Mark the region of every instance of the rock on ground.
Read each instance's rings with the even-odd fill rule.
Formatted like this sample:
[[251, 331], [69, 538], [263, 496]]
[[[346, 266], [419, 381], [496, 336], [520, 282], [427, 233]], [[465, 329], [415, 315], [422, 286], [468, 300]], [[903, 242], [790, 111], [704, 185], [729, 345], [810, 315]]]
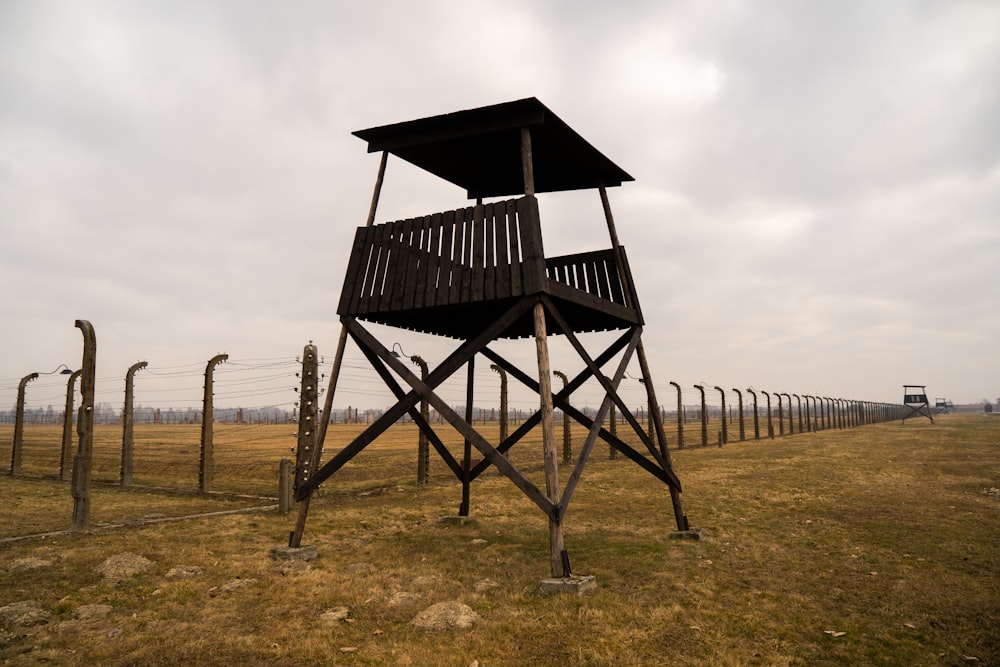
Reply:
[[19, 558], [14, 560], [7, 566], [7, 570], [11, 572], [25, 571], [47, 567], [52, 565], [54, 561], [33, 557]]
[[89, 604], [81, 606], [74, 610], [73, 617], [75, 620], [85, 621], [105, 618], [110, 614], [113, 608], [109, 605], [101, 604]]
[[349, 615], [349, 607], [340, 606], [329, 609], [320, 615], [320, 620], [331, 622], [339, 621], [347, 619]]
[[182, 565], [171, 568], [165, 575], [166, 579], [175, 580], [192, 578], [201, 575], [203, 571], [199, 566], [190, 566]]
[[97, 568], [97, 572], [103, 575], [106, 581], [113, 582], [122, 581], [145, 571], [152, 567], [153, 562], [143, 556], [127, 552], [110, 556]]
[[419, 613], [413, 620], [412, 624], [418, 627], [431, 630], [464, 629], [472, 627], [479, 619], [478, 614], [467, 605], [454, 601], [448, 601], [435, 604]]
[[35, 600], [25, 600], [0, 607], [0, 625], [6, 625], [12, 627], [28, 627], [47, 624], [51, 615]]

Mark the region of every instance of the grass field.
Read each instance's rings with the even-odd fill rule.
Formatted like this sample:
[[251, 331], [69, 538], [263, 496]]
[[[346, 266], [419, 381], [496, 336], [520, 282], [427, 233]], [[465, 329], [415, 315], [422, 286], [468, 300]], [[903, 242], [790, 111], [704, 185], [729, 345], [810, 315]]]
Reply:
[[[671, 452], [692, 526], [705, 530], [701, 542], [669, 540], [673, 514], [665, 487], [625, 458], [608, 461], [606, 448], [594, 454], [567, 515], [566, 543], [576, 573], [596, 575], [599, 589], [585, 596], [539, 597], [537, 584], [548, 575], [547, 521], [508, 480], [490, 472], [472, 486], [472, 524], [451, 526], [436, 519], [457, 512], [461, 488], [434, 459], [431, 485], [415, 485], [415, 429], [397, 425], [327, 483], [313, 503], [303, 543], [317, 546], [320, 556], [305, 570], [269, 558], [270, 548], [285, 544], [294, 517], [269, 510], [144, 524], [155, 515], [179, 516], [270, 504], [270, 500], [97, 486], [93, 495], [94, 524], [126, 524], [114, 529], [0, 542], [0, 664], [217, 665], [241, 664], [498, 665], [1000, 665], [1000, 418], [955, 414], [931, 423], [917, 420]], [[293, 426], [216, 433], [217, 485], [224, 491], [273, 496], [279, 458], [290, 455]], [[67, 528], [72, 507], [68, 485], [51, 479], [14, 478], [0, 475], [0, 538]], [[193, 490], [197, 485], [197, 431], [173, 426], [136, 432], [136, 483]], [[434, 602], [464, 602], [480, 616], [472, 629], [433, 632], [413, 626], [412, 618]], [[41, 455], [59, 437], [34, 428], [26, 434], [25, 473], [50, 476], [59, 466]], [[120, 432], [110, 427], [98, 433], [97, 478], [115, 481]], [[119, 581], [107, 579], [96, 569], [109, 557], [123, 552], [149, 559], [149, 569]], [[537, 439], [512, 453], [512, 461], [540, 482], [541, 470]], [[34, 600], [37, 624], [21, 625], [10, 610]], [[191, 579], [168, 576], [177, 565], [201, 568]], [[333, 442], [343, 444], [355, 426], [332, 429]]]

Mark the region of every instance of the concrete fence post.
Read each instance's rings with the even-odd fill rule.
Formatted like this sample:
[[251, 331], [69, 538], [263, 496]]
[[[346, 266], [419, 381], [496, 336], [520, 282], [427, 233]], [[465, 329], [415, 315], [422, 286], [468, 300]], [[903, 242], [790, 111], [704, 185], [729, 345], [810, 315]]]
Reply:
[[62, 446], [60, 458], [60, 469], [59, 473], [61, 481], [70, 481], [72, 474], [73, 438], [73, 414], [75, 394], [74, 390], [76, 381], [83, 371], [77, 370], [72, 373], [68, 379], [64, 415]]
[[219, 354], [210, 359], [206, 366], [204, 386], [199, 474], [199, 490], [204, 493], [211, 492], [214, 482], [214, 416], [213, 393], [214, 372], [215, 366], [229, 359], [227, 354]]
[[755, 441], [760, 439], [759, 419], [757, 395], [753, 389], [748, 387], [747, 392], [753, 396], [754, 436]]
[[[562, 411], [562, 425], [563, 429], [562, 440], [562, 464], [567, 465], [572, 462], [572, 453], [571, 424], [569, 418], [565, 411]], [[567, 387], [568, 379], [564, 372], [553, 369], [552, 374], [556, 376], [561, 380], [563, 389]]]
[[96, 347], [96, 334], [90, 322], [86, 320], [76, 320], [75, 326], [81, 330], [84, 339], [83, 358], [81, 366], [81, 391], [82, 397], [77, 419], [78, 446], [74, 458], [71, 491], [74, 502], [71, 530], [85, 530], [89, 528], [90, 510], [90, 488], [93, 451], [94, 405], [95, 395]]
[[[499, 443], [503, 443], [509, 435], [508, 410], [508, 392], [507, 375], [503, 368], [496, 364], [491, 364], [490, 368], [500, 376], [499, 417]], [[507, 451], [503, 454], [507, 457]]]
[[771, 440], [774, 438], [774, 432], [772, 420], [772, 414], [770, 394], [766, 391], [761, 390], [761, 393], [764, 394], [767, 400], [767, 428], [768, 436]]
[[681, 386], [677, 383], [672, 381], [669, 383], [676, 388], [677, 394], [677, 439], [678, 449], [684, 449], [684, 419]]
[[134, 376], [137, 371], [148, 366], [147, 361], [141, 361], [130, 366], [125, 376], [125, 395], [123, 413], [123, 432], [120, 471], [120, 486], [132, 486], [134, 478]]
[[21, 474], [23, 451], [24, 409], [26, 384], [38, 378], [39, 373], [35, 372], [21, 378], [18, 387], [15, 412], [15, 421], [9, 472], [12, 476]]
[[777, 398], [778, 404], [779, 436], [784, 436], [785, 432], [784, 423], [784, 414], [783, 409], [782, 394], [778, 392], [773, 392]]
[[738, 400], [738, 409], [739, 441], [745, 441], [744, 409], [742, 393], [736, 387], [731, 389], [737, 394]]
[[708, 443], [708, 429], [707, 425], [708, 421], [706, 406], [704, 386], [696, 384], [694, 388], [698, 389], [701, 397], [700, 401], [701, 409], [701, 443], [703, 447], [707, 447]]
[[715, 389], [720, 392], [721, 400], [721, 416], [722, 424], [720, 445], [728, 443], [727, 412], [725, 394], [723, 389], [718, 386], [714, 386]]
[[300, 417], [298, 421], [296, 456], [292, 489], [296, 491], [311, 475], [313, 471], [311, 467], [314, 461], [314, 450], [317, 445], [318, 427], [318, 350], [311, 342], [304, 347], [302, 356], [301, 383], [299, 390]]

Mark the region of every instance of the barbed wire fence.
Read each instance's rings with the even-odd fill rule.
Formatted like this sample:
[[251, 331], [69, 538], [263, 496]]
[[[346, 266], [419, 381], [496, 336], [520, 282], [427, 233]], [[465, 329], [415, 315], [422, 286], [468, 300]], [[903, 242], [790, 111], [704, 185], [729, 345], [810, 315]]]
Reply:
[[[650, 407], [643, 383], [630, 375], [620, 384], [619, 393], [635, 420], [653, 432], [650, 409], [658, 410], [670, 448], [722, 445], [737, 440], [762, 439], [899, 418], [895, 405], [795, 394], [670, 381], [654, 387], [663, 404]], [[212, 373], [214, 461], [213, 491], [274, 495], [280, 460], [295, 455], [301, 358], [296, 356], [225, 359]], [[171, 366], [148, 364], [134, 371], [131, 420], [140, 427], [131, 448], [134, 485], [198, 488], [204, 417], [205, 360]], [[11, 445], [12, 473], [15, 450], [20, 446], [18, 474], [66, 478], [67, 407], [72, 418], [73, 380], [54, 372], [0, 380], [0, 425], [22, 424]], [[327, 418], [331, 424], [362, 425], [375, 421], [395, 398], [361, 355], [346, 355], [341, 367], [335, 404]], [[471, 410], [474, 425], [499, 426], [501, 404], [507, 405], [507, 423], [519, 424], [538, 410], [537, 397], [525, 392], [500, 397], [500, 379], [488, 364], [477, 364], [472, 377], [477, 405]], [[117, 429], [102, 428], [95, 435], [92, 475], [96, 482], [124, 483], [123, 435]], [[96, 377], [94, 423], [105, 426], [124, 423], [125, 371], [121, 375]], [[465, 411], [466, 379], [459, 372], [437, 390], [460, 413]], [[598, 406], [605, 395], [599, 383], [592, 378], [574, 393], [573, 404]], [[573, 444], [586, 438], [586, 429], [572, 420], [562, 432], [564, 459], [573, 459]], [[321, 357], [319, 363], [321, 397], [332, 365]], [[614, 432], [624, 417], [618, 410], [606, 428]], [[429, 422], [443, 424], [441, 416], [431, 409]], [[583, 407], [582, 413], [593, 417], [597, 408]], [[287, 433], [274, 428], [287, 425]], [[565, 419], [557, 408], [556, 418]]]

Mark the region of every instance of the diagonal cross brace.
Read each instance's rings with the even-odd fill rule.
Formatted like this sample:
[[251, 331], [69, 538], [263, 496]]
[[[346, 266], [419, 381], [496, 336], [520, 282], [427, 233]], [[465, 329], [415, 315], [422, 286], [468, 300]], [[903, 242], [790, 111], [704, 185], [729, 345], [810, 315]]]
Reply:
[[[355, 320], [346, 324], [350, 333], [362, 347], [370, 348], [414, 389], [406, 398], [395, 406], [407, 405], [411, 407], [422, 398], [434, 406], [438, 413], [474, 446], [549, 516], [555, 519], [557, 515], [557, 506], [542, 493], [535, 484], [528, 479], [474, 429], [464, 418], [459, 415], [442, 399], [433, 392], [429, 382], [425, 384], [362, 327]], [[441, 365], [429, 377], [441, 370]], [[409, 397], [414, 394], [418, 397], [414, 400]]]
[[[353, 441], [342, 449], [328, 462], [316, 470], [312, 476], [300, 485], [296, 493], [296, 501], [303, 501], [321, 484], [372, 442], [420, 401], [422, 395], [415, 390], [410, 392], [372, 424]], [[418, 379], [417, 383], [433, 396], [432, 389], [439, 385], [477, 353], [485, 343], [499, 336], [533, 306], [533, 299], [521, 299], [477, 337], [462, 344], [428, 376], [426, 384]], [[354, 317], [343, 316], [342, 325], [357, 339], [357, 332], [375, 342], [377, 347], [382, 347], [361, 326]], [[412, 375], [399, 361], [387, 354], [388, 360], [395, 370], [397, 366], [402, 367], [402, 374]]]
[[[603, 374], [574, 334], [559, 311], [547, 296], [542, 295], [542, 300], [550, 314], [563, 329], [565, 334], [591, 373], [603, 386], [608, 396], [612, 398], [626, 419], [657, 462], [665, 471], [670, 469], [670, 465], [643, 430], [631, 412]], [[634, 327], [633, 340], [637, 345], [641, 334], [641, 327]]]
[[[484, 348], [482, 353], [512, 376], [537, 394], [540, 390], [538, 382], [533, 378], [489, 348]], [[501, 453], [508, 450], [536, 426], [541, 421], [541, 413], [536, 411], [497, 448]], [[580, 387], [590, 376], [589, 371], [585, 370], [566, 384], [565, 388], [553, 396], [554, 405], [563, 408], [569, 404], [565, 399], [576, 389]], [[603, 365], [628, 344], [627, 343], [631, 334], [627, 333], [613, 342], [605, 352], [598, 357], [598, 364]], [[483, 472], [488, 467], [489, 463], [484, 461], [473, 468], [473, 479]]]
[[[427, 437], [438, 453], [458, 479], [461, 479], [462, 469], [457, 460], [452, 456], [431, 426], [426, 422], [418, 409], [414, 406], [409, 410], [408, 414]], [[363, 353], [399, 402], [405, 399], [406, 393], [382, 362], [379, 356], [372, 350], [362, 348]]]
[[[622, 440], [602, 427], [599, 431], [599, 437], [662, 482], [680, 491], [681, 483], [669, 466], [657, 466]], [[566, 388], [553, 396], [554, 404], [576, 421], [588, 429], [593, 427], [594, 421], [568, 403], [566, 397], [585, 382], [590, 376], [589, 370], [585, 370], [566, 384]], [[483, 354], [527, 387], [537, 393], [539, 389], [538, 382], [492, 350], [485, 348]], [[540, 422], [540, 413], [536, 412], [529, 417], [498, 449], [502, 452], [507, 450]], [[628, 344], [637, 332], [633, 330], [625, 333], [594, 361], [598, 365], [603, 365]], [[489, 467], [489, 462], [483, 461], [473, 469], [473, 479]], [[638, 424], [632, 421], [633, 428], [640, 437], [646, 435]], [[618, 403], [625, 414], [629, 413], [623, 402]], [[655, 455], [660, 453], [647, 445]]]

